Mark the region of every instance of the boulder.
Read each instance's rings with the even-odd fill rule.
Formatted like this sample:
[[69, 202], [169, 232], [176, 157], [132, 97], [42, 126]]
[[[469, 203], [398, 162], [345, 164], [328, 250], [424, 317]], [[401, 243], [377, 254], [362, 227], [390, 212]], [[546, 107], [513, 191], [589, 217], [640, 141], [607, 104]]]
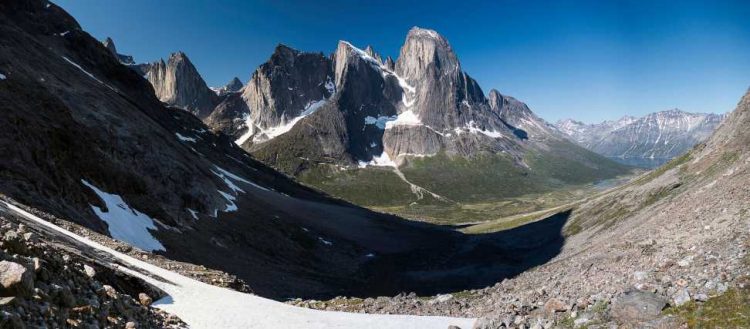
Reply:
[[147, 306], [151, 305], [151, 304], [153, 301], [151, 297], [145, 293], [140, 293], [138, 296], [139, 301], [142, 305]]
[[637, 323], [654, 319], [660, 314], [667, 304], [665, 299], [653, 293], [644, 291], [635, 291], [624, 292], [620, 297], [614, 300], [611, 307], [611, 314], [614, 319], [622, 323]]
[[0, 261], [0, 283], [1, 289], [0, 293], [4, 296], [11, 296], [16, 295], [29, 296], [33, 291], [33, 274], [24, 266], [17, 263], [6, 261]]
[[551, 298], [544, 304], [544, 308], [545, 312], [549, 313], [562, 312], [567, 311], [568, 307], [565, 303], [560, 300], [556, 298]]
[[692, 300], [690, 295], [687, 289], [680, 289], [673, 297], [673, 301], [675, 306], [680, 306]]
[[84, 264], [84, 266], [83, 266], [85, 274], [90, 278], [94, 278], [96, 274], [96, 272], [94, 268], [88, 265]]

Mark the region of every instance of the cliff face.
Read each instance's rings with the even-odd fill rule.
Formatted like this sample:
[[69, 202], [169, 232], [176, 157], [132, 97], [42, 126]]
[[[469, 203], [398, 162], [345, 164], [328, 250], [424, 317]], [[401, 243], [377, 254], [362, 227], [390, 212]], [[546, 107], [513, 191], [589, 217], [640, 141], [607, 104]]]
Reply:
[[163, 102], [171, 106], [178, 107], [188, 111], [194, 114], [200, 118], [205, 118], [212, 112], [219, 100], [218, 96], [209, 88], [187, 56], [183, 52], [178, 52], [170, 55], [167, 61], [161, 60], [141, 67], [145, 77], [152, 85], [157, 97]]
[[230, 95], [221, 102], [207, 120], [213, 130], [221, 131], [235, 136], [238, 144], [253, 144], [266, 141], [287, 132], [297, 121], [318, 109], [335, 91], [332, 74], [332, 60], [318, 53], [304, 53], [279, 44], [269, 60], [255, 71], [247, 85], [236, 95]]

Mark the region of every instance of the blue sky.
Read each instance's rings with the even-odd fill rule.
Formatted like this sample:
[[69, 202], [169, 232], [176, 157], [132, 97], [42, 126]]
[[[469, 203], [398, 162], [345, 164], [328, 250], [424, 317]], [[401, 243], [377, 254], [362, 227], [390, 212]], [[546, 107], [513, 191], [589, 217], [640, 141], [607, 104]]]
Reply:
[[257, 66], [266, 61], [279, 42], [301, 50], [331, 53], [341, 38], [363, 48], [370, 43], [382, 54], [396, 57], [409, 28], [413, 26], [432, 28], [446, 36], [459, 57], [465, 71], [479, 81], [486, 94], [492, 88], [524, 101], [540, 116], [551, 121], [570, 117], [587, 122], [615, 119], [625, 115], [640, 115], [676, 107], [689, 111], [722, 113], [733, 109], [750, 84], [750, 1], [486, 1], [345, 1], [341, 0], [315, 1], [276, 0], [272, 1], [82, 0], [53, 1], [69, 11], [89, 33], [100, 39], [111, 35], [121, 53], [133, 55], [138, 62], [153, 61], [180, 49], [188, 55], [210, 86], [222, 85], [236, 75], [245, 82]]

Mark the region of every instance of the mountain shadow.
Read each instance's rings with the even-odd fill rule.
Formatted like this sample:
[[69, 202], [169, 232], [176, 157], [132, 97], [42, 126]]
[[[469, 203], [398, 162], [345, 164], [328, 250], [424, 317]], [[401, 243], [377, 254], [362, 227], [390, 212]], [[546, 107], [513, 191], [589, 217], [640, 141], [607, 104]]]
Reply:
[[527, 270], [546, 263], [560, 253], [565, 240], [563, 229], [571, 214], [571, 209], [535, 222], [508, 230], [492, 233], [476, 235], [461, 235], [448, 250], [438, 250], [426, 248], [409, 253], [396, 256], [376, 257], [365, 267], [366, 279], [362, 284], [351, 288], [345, 295], [362, 297], [389, 296], [405, 292], [414, 292], [420, 295], [432, 295], [486, 287], [515, 276]]

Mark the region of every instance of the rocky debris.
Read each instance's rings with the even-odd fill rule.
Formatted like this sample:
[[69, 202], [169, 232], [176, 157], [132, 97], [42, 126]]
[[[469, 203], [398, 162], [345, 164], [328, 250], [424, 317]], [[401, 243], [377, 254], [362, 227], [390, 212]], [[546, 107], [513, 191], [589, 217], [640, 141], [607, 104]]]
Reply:
[[[64, 327], [105, 328], [130, 327], [135, 328], [185, 328], [184, 322], [159, 310], [149, 307], [152, 299], [145, 294], [139, 295], [140, 303], [128, 292], [137, 289], [148, 289], [152, 295], [158, 291], [142, 282], [128, 279], [122, 274], [101, 265], [91, 265], [93, 261], [74, 249], [62, 248], [51, 239], [38, 239], [20, 240], [16, 237], [30, 233], [38, 234], [0, 214], [0, 231], [3, 237], [1, 244], [0, 261], [0, 281], [3, 297], [0, 301], [0, 328], [35, 328], [39, 327], [56, 328]], [[99, 275], [92, 275], [96, 271]]]
[[637, 323], [652, 320], [658, 317], [667, 304], [665, 299], [651, 292], [637, 291], [628, 291], [613, 301], [610, 313], [613, 318], [622, 323]]
[[88, 277], [89, 276], [90, 278], [94, 278], [96, 274], [96, 272], [94, 268], [86, 264], [84, 264], [84, 271]]

